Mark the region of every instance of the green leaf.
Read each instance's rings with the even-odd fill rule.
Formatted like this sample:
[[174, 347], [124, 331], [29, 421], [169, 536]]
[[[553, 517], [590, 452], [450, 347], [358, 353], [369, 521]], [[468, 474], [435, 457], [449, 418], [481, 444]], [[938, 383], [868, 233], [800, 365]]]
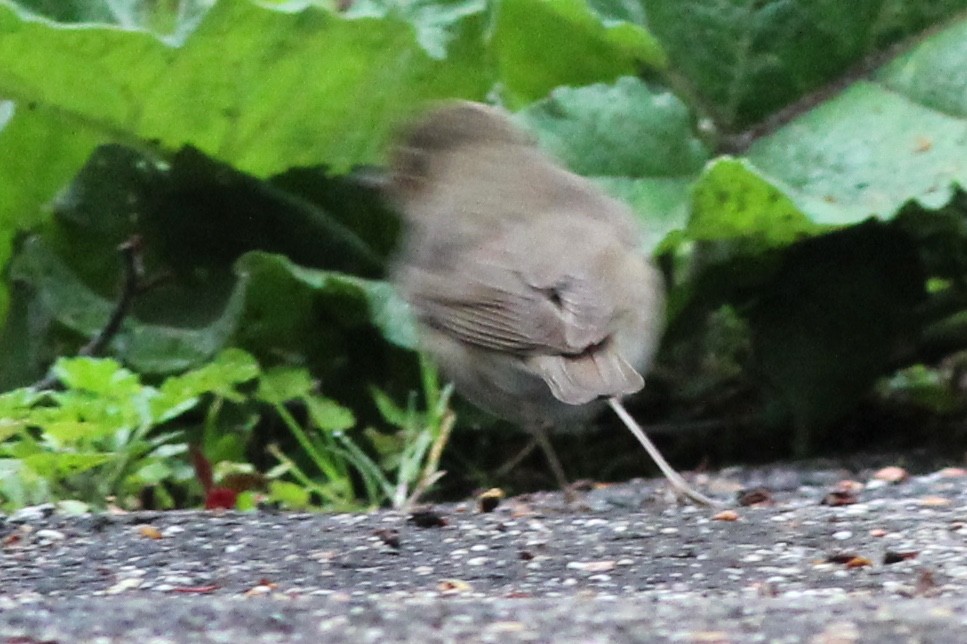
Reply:
[[899, 370], [891, 376], [882, 380], [877, 387], [878, 393], [884, 397], [894, 398], [919, 407], [937, 415], [944, 415], [958, 413], [963, 409], [963, 401], [961, 396], [950, 384], [949, 380], [937, 369], [921, 364], [917, 364]]
[[[110, 423], [76, 420], [57, 420], [48, 422], [38, 422], [43, 432], [44, 438], [58, 448], [81, 445], [90, 445], [95, 441], [112, 436], [119, 428]], [[68, 416], [65, 412], [62, 417]]]
[[910, 2], [906, 0], [859, 0], [850, 3], [839, 0], [798, 0], [794, 2], [737, 2], [733, 0], [643, 0], [649, 27], [668, 53], [672, 70], [686, 79], [687, 93], [697, 97], [703, 108], [728, 130], [747, 125], [836, 78], [879, 49], [941, 21], [966, 7], [966, 0], [935, 0], [931, 2]]
[[37, 474], [50, 479], [61, 478], [87, 471], [109, 462], [118, 456], [112, 453], [94, 453], [44, 452], [26, 456], [21, 459], [24, 465]]
[[356, 424], [355, 416], [351, 410], [329, 399], [314, 395], [307, 395], [304, 399], [313, 424], [321, 430], [329, 432], [349, 429]]
[[140, 380], [137, 375], [124, 368], [115, 360], [108, 358], [75, 357], [75, 358], [60, 358], [53, 367], [54, 374], [68, 388], [81, 390], [96, 394], [101, 394], [116, 398], [135, 396], [141, 392]]
[[348, 18], [377, 18], [391, 17], [403, 20], [410, 24], [415, 31], [419, 44], [435, 60], [446, 60], [455, 41], [460, 42], [462, 30], [476, 27], [476, 22], [483, 19], [487, 0], [354, 0], [342, 14]]
[[281, 504], [285, 507], [291, 509], [304, 509], [311, 506], [311, 499], [309, 490], [297, 484], [285, 481], [274, 480], [269, 483], [269, 496], [272, 500]]
[[21, 388], [5, 392], [0, 394], [0, 418], [7, 419], [23, 418], [27, 415], [34, 404], [45, 396], [44, 393], [31, 388]]
[[25, 466], [21, 460], [6, 458], [0, 458], [0, 499], [5, 509], [10, 510], [30, 505], [42, 503], [50, 499], [50, 491], [47, 479]]
[[382, 432], [370, 427], [364, 429], [364, 434], [380, 458], [380, 463], [384, 470], [392, 471], [398, 468], [400, 464], [401, 457], [406, 446], [406, 441], [407, 437], [405, 431], [399, 431], [390, 434]]
[[413, 319], [407, 305], [395, 292], [391, 285], [381, 281], [368, 280], [334, 272], [301, 267], [281, 256], [258, 252], [245, 254], [236, 264], [236, 270], [244, 281], [247, 292], [245, 323], [239, 327], [242, 344], [272, 342], [281, 345], [293, 339], [305, 343], [300, 339], [325, 333], [326, 329], [320, 327], [319, 310], [325, 310], [333, 321], [345, 327], [369, 323], [376, 327], [388, 342], [404, 348], [416, 346], [416, 333]]
[[32, 19], [6, 0], [0, 6], [0, 94], [19, 102], [32, 102], [95, 125], [105, 136], [118, 135], [128, 139], [155, 140], [171, 150], [188, 143], [247, 172], [263, 176], [297, 165], [327, 163], [340, 170], [378, 159], [392, 130], [409, 111], [427, 99], [449, 95], [481, 98], [491, 83], [477, 56], [462, 65], [433, 60], [416, 41], [412, 31], [397, 19], [348, 19], [316, 7], [273, 9], [251, 1], [217, 2], [182, 45], [164, 43], [148, 32], [109, 27], [61, 25]]
[[0, 443], [19, 433], [26, 427], [26, 423], [23, 421], [17, 421], [7, 418], [0, 417]]
[[55, 505], [58, 514], [65, 516], [79, 516], [86, 515], [91, 513], [91, 505], [82, 501], [69, 499], [59, 500]]
[[[69, 337], [75, 346], [92, 337], [103, 328], [115, 305], [95, 294], [72, 273], [38, 237], [26, 241], [10, 268], [10, 277], [20, 285], [19, 297], [24, 299], [11, 313], [6, 327], [0, 335], [0, 348], [10, 359], [0, 371], [0, 386], [36, 379], [59, 352], [55, 345]], [[244, 287], [225, 303], [220, 317], [207, 326], [195, 329], [141, 323], [128, 317], [110, 346], [132, 368], [142, 373], [173, 373], [200, 364], [226, 345], [234, 330], [244, 303]]]
[[691, 218], [688, 223], [687, 234], [690, 239], [704, 241], [736, 241], [748, 249], [754, 245], [761, 249], [785, 246], [799, 239], [820, 233], [827, 228], [812, 222], [780, 189], [773, 185], [752, 166], [743, 160], [723, 157], [710, 164], [694, 187]]
[[[167, 374], [198, 366], [229, 344], [237, 344], [267, 357], [300, 352], [322, 360], [343, 343], [338, 334], [346, 330], [366, 326], [377, 329], [389, 342], [407, 349], [415, 345], [415, 328], [407, 306], [389, 284], [332, 272], [299, 267], [281, 256], [251, 252], [237, 261], [238, 282], [216, 318], [210, 325], [193, 329], [143, 323], [129, 316], [110, 345], [116, 356], [138, 372]], [[15, 361], [4, 365], [5, 370], [20, 366], [21, 374], [0, 371], [0, 385], [4, 376], [12, 383], [34, 380], [66, 330], [73, 333], [72, 342], [91, 337], [102, 329], [114, 305], [90, 292], [38, 238], [27, 241], [11, 268], [11, 274], [22, 286], [30, 285], [36, 299], [25, 289], [19, 316], [12, 317], [0, 338], [0, 347], [13, 356], [22, 351], [19, 366]], [[320, 313], [325, 311], [330, 328], [320, 327]], [[30, 300], [34, 324], [26, 324]]]
[[967, 71], [962, 63], [967, 55], [967, 20], [962, 19], [944, 30], [929, 37], [915, 48], [892, 61], [876, 74], [876, 80], [890, 90], [900, 93], [915, 103], [934, 111], [963, 119], [967, 117], [967, 100], [964, 96], [964, 90], [967, 85]]
[[578, 88], [562, 87], [553, 91], [549, 97], [530, 106], [517, 114], [516, 118], [537, 135], [541, 146], [575, 172], [588, 176], [671, 177], [697, 174], [708, 159], [708, 151], [692, 133], [690, 116], [685, 106], [667, 90], [653, 89], [638, 79], [625, 77], [612, 84], [601, 83]]
[[289, 401], [303, 398], [312, 392], [316, 385], [310, 374], [305, 368], [285, 367], [277, 367], [264, 372], [260, 378], [256, 397], [270, 404], [279, 405]]
[[645, 251], [660, 255], [665, 249], [674, 244], [674, 240], [687, 225], [689, 219], [691, 191], [695, 178], [690, 177], [669, 178], [596, 177], [593, 181], [610, 195], [627, 203], [638, 216], [639, 221], [645, 233]]
[[241, 350], [229, 348], [222, 351], [209, 363], [199, 368], [181, 375], [167, 378], [159, 388], [158, 395], [152, 398], [150, 402], [152, 417], [158, 423], [164, 422], [179, 415], [196, 404], [201, 395], [211, 393], [232, 401], [240, 401], [244, 399], [234, 386], [255, 379], [260, 373], [258, 364], [251, 355]]
[[176, 42], [190, 31], [213, 4], [210, 0], [179, 0], [175, 2], [131, 0], [17, 0], [17, 4], [26, 9], [58, 22], [73, 23], [98, 23], [114, 25], [128, 29], [145, 29], [169, 38]]
[[496, 5], [496, 16], [492, 27], [491, 40], [502, 83], [512, 105], [521, 105], [543, 97], [554, 88], [563, 85], [582, 85], [603, 81], [611, 81], [621, 76], [635, 74], [644, 66], [659, 68], [665, 64], [664, 52], [652, 35], [641, 25], [613, 18], [605, 20], [582, 0], [500, 0]]
[[967, 184], [967, 166], [960, 162], [967, 153], [967, 139], [962, 134], [966, 124], [964, 117], [936, 111], [875, 83], [863, 81], [856, 84], [835, 99], [806, 114], [772, 135], [755, 143], [749, 150], [749, 159], [765, 175], [783, 187], [790, 198], [817, 223], [853, 223], [872, 215], [889, 219], [908, 201], [914, 198], [931, 209], [941, 206], [952, 198], [956, 185]]
[[30, 11], [59, 22], [92, 22], [115, 23], [116, 19], [108, 0], [17, 0], [17, 4]]
[[132, 481], [137, 481], [139, 486], [152, 485], [160, 484], [171, 478], [173, 473], [171, 465], [165, 461], [152, 459], [143, 461], [141, 466], [136, 469], [130, 476]]
[[401, 428], [407, 427], [410, 423], [411, 412], [408, 410], [396, 404], [394, 400], [383, 391], [376, 387], [371, 387], [370, 391], [377, 408], [384, 421], [396, 427]]
[[[60, 113], [32, 104], [16, 105], [12, 102], [0, 100], [0, 185], [5, 186], [0, 192], [0, 266], [5, 266], [9, 260], [13, 240], [18, 230], [30, 228], [44, 220], [48, 213], [45, 207], [53, 196], [82, 165], [94, 147], [97, 138], [86, 125], [80, 124], [64, 127]], [[0, 320], [7, 314], [7, 292], [4, 287], [0, 292]]]
[[691, 116], [683, 103], [668, 91], [652, 87], [637, 79], [625, 77], [610, 85], [601, 83], [579, 88], [557, 88], [546, 98], [517, 113], [516, 118], [536, 135], [541, 146], [575, 172], [591, 177], [612, 195], [629, 203], [638, 214], [648, 237], [648, 248], [653, 248], [672, 231], [686, 227], [691, 186], [708, 160], [709, 152], [692, 131]]

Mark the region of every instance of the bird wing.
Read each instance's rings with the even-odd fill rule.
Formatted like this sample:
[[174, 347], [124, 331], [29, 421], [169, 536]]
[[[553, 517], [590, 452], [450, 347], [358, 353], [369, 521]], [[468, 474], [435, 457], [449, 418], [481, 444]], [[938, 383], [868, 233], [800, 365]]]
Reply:
[[581, 351], [583, 347], [569, 345], [566, 338], [565, 323], [553, 295], [528, 285], [516, 271], [505, 270], [488, 264], [478, 265], [469, 257], [464, 257], [460, 267], [446, 275], [409, 266], [401, 279], [407, 287], [408, 298], [423, 323], [448, 334], [463, 342], [485, 349], [525, 355], [535, 353], [571, 353]]
[[[602, 396], [624, 395], [642, 389], [643, 379], [609, 341], [616, 310], [599, 278], [595, 278], [593, 244], [593, 231], [583, 236], [572, 236], [572, 262], [560, 262], [564, 248], [526, 251], [520, 244], [505, 238], [483, 244], [463, 255], [459, 264], [446, 273], [408, 267], [403, 278], [411, 300], [422, 322], [461, 341], [480, 348], [516, 354], [545, 381], [555, 397], [568, 404], [583, 404]], [[523, 245], [534, 245], [532, 238]]]

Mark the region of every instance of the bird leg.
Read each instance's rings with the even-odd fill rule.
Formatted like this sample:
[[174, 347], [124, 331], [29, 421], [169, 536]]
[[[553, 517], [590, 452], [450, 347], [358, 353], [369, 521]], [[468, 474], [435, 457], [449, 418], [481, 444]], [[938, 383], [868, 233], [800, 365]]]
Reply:
[[561, 463], [548, 437], [548, 426], [536, 425], [528, 428], [528, 432], [531, 436], [531, 440], [513, 457], [499, 468], [495, 474], [499, 477], [504, 476], [518, 465], [538, 447], [541, 449], [556, 481], [564, 494], [567, 501], [571, 502], [575, 500], [575, 496]]
[[691, 487], [668, 463], [654, 444], [649, 439], [641, 428], [617, 398], [611, 397], [608, 401], [610, 406], [643, 447], [675, 490], [683, 496], [700, 505], [707, 506], [715, 506], [717, 503]]
[[496, 478], [500, 479], [507, 475], [513, 470], [537, 448], [538, 444], [537, 439], [532, 436], [526, 445], [515, 455], [497, 469], [495, 473]]
[[569, 502], [574, 500], [574, 494], [560, 461], [548, 437], [547, 426], [540, 426], [533, 430], [534, 438], [544, 454], [546, 459], [559, 486], [564, 493], [566, 498]]

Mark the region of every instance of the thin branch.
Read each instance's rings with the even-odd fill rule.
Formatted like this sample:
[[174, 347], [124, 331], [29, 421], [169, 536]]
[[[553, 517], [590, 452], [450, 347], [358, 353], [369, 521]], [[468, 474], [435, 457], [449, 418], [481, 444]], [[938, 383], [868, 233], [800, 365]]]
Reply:
[[118, 250], [122, 257], [124, 278], [119, 296], [106, 324], [97, 335], [78, 351], [78, 355], [85, 356], [95, 356], [100, 355], [121, 329], [124, 320], [129, 312], [134, 297], [141, 292], [141, 286], [144, 275], [143, 257], [141, 252], [143, 244], [140, 236], [134, 235], [120, 245]]
[[[91, 357], [100, 355], [107, 347], [121, 329], [135, 297], [146, 290], [145, 284], [154, 285], [159, 281], [144, 282], [144, 265], [142, 253], [143, 243], [140, 235], [133, 235], [117, 247], [122, 259], [123, 279], [120, 293], [104, 327], [86, 344], [78, 351], [78, 355]], [[50, 390], [58, 387], [58, 380], [51, 372], [31, 386], [38, 390]]]

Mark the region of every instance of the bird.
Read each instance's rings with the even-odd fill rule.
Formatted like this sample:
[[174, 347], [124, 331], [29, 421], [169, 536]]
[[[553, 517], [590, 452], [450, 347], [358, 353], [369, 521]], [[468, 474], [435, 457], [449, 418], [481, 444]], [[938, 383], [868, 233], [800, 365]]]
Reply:
[[437, 104], [402, 129], [389, 155], [388, 199], [403, 216], [402, 236], [390, 278], [415, 315], [421, 345], [463, 397], [494, 415], [531, 431], [561, 486], [566, 489], [567, 479], [546, 434], [552, 427], [586, 421], [606, 403], [613, 408], [681, 494], [705, 506], [712, 501], [693, 489], [672, 469], [623, 406], [620, 398], [640, 391], [658, 347], [664, 321], [665, 290], [662, 275], [643, 251], [641, 231], [629, 207], [551, 159], [501, 108], [468, 101], [454, 100]]

